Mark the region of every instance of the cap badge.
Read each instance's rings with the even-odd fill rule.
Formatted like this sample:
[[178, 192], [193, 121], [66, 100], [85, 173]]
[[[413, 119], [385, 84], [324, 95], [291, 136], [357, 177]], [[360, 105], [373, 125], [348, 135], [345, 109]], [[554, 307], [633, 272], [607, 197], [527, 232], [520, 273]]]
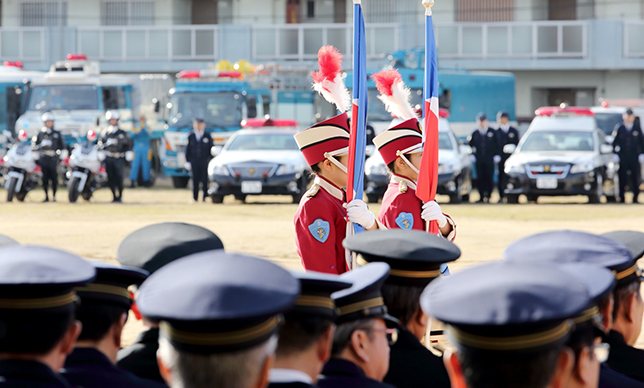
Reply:
[[414, 222], [414, 218], [412, 214], [410, 213], [401, 212], [395, 220], [396, 223], [401, 229], [410, 230], [413, 228]]
[[325, 221], [321, 219], [317, 219], [309, 226], [309, 230], [312, 236], [318, 241], [322, 243], [326, 242], [329, 236], [330, 226], [329, 222]]

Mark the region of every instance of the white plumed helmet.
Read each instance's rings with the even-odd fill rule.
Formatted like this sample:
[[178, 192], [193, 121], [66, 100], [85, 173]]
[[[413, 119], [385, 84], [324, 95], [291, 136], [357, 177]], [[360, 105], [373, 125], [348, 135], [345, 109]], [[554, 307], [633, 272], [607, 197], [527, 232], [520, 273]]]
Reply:
[[41, 116], [41, 120], [44, 122], [49, 121], [54, 121], [54, 117], [52, 113], [48, 112], [46, 112]]
[[108, 120], [114, 119], [119, 120], [120, 118], [119, 112], [116, 110], [110, 110], [106, 112], [106, 120], [110, 121]]

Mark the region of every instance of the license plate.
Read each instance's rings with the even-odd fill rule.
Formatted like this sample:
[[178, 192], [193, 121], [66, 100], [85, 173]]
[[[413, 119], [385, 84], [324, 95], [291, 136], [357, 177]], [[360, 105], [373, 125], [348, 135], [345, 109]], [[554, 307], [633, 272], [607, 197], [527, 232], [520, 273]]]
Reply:
[[557, 178], [537, 178], [536, 183], [537, 190], [538, 189], [556, 189], [558, 185], [558, 181]]
[[243, 181], [241, 185], [241, 189], [242, 193], [249, 194], [254, 194], [261, 193], [262, 191], [262, 182], [258, 181]]

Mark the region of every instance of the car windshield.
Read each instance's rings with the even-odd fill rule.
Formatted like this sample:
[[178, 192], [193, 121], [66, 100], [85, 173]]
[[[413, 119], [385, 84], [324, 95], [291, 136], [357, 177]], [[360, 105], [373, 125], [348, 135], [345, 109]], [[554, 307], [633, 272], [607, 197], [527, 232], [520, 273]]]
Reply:
[[227, 151], [267, 150], [299, 150], [298, 146], [292, 134], [272, 134], [241, 134], [235, 137], [227, 147]]
[[618, 113], [595, 113], [595, 118], [598, 126], [606, 135], [611, 135], [616, 126], [617, 125], [623, 122], [622, 114]]
[[446, 150], [453, 150], [453, 146], [451, 138], [448, 133], [444, 132], [440, 132], [442, 133], [439, 133], [439, 149]]
[[96, 86], [92, 85], [39, 85], [31, 88], [27, 110], [45, 111], [52, 110], [98, 110], [98, 91]]
[[198, 117], [202, 117], [208, 127], [218, 127], [222, 128], [233, 127], [240, 128], [242, 117], [242, 106], [243, 98], [240, 93], [232, 92], [219, 92], [217, 93], [184, 93], [174, 94], [171, 99], [171, 107], [169, 117], [169, 124], [176, 127], [187, 126], [191, 126], [193, 118]]
[[[389, 122], [393, 119], [392, 115], [386, 111], [385, 106], [378, 97], [379, 93], [377, 89], [369, 89], [368, 92], [368, 121], [385, 121]], [[410, 102], [413, 107], [419, 106], [422, 107], [423, 99], [423, 91], [420, 89], [412, 89], [410, 95]]]
[[570, 131], [542, 131], [530, 133], [522, 146], [521, 151], [594, 151], [594, 142], [592, 132]]

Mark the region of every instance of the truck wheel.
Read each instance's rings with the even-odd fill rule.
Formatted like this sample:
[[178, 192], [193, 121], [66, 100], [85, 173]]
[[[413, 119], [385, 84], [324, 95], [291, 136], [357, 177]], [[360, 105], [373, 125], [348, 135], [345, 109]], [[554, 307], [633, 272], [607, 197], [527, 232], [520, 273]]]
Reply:
[[596, 188], [594, 193], [589, 195], [588, 194], [589, 203], [594, 204], [599, 204], [602, 196], [603, 194], [603, 178], [601, 174], [598, 174], [596, 180]]
[[506, 194], [505, 197], [506, 199], [508, 204], [518, 204], [519, 202], [519, 195], [511, 194]]
[[16, 193], [15, 197], [19, 202], [23, 202], [25, 200], [27, 193], [26, 191], [23, 191]]
[[212, 202], [215, 204], [219, 204], [223, 203], [223, 201], [224, 197], [221, 195], [211, 195]]
[[367, 194], [368, 202], [371, 203], [376, 204], [379, 202], [380, 198], [380, 196], [376, 194]]
[[68, 188], [68, 198], [70, 203], [75, 203], [77, 200], [79, 196], [78, 187], [80, 182], [78, 178], [72, 178], [69, 183]]
[[172, 180], [174, 188], [186, 188], [188, 185], [189, 181], [189, 177], [184, 177], [178, 176], [180, 177], [172, 177]]

